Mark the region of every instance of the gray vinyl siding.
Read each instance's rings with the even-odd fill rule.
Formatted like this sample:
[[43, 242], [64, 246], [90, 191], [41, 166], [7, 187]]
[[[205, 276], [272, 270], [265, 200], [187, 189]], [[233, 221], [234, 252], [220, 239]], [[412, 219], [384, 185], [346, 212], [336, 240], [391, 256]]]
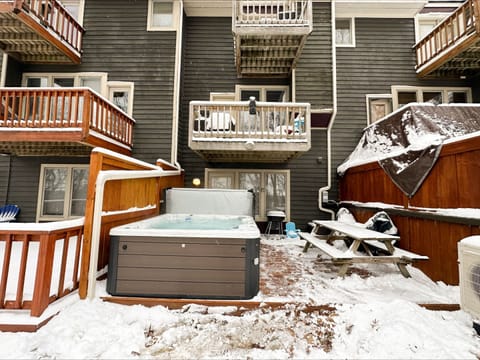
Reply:
[[16, 204], [20, 206], [21, 210], [17, 221], [24, 222], [34, 222], [36, 218], [37, 201], [38, 197], [39, 180], [41, 164], [88, 164], [90, 158], [80, 157], [13, 157], [11, 158], [10, 181], [7, 198], [7, 202], [11, 204]]
[[185, 183], [188, 187], [194, 177], [204, 178], [204, 168], [209, 167], [214, 168], [229, 167], [233, 168], [243, 166], [256, 168], [265, 167], [265, 165], [253, 164], [248, 165], [242, 164], [207, 164], [195, 153], [189, 149], [188, 144], [189, 103], [193, 100], [209, 101], [211, 92], [235, 92], [235, 84], [256, 84], [267, 85], [272, 84], [289, 85], [289, 79], [267, 79], [237, 78], [235, 64], [231, 18], [227, 17], [223, 18], [219, 17], [212, 18], [206, 17], [185, 17], [184, 30], [182, 81], [182, 93], [179, 135], [179, 160], [186, 173]]
[[6, 204], [7, 200], [7, 196], [9, 180], [10, 168], [10, 157], [6, 155], [0, 155], [0, 206], [2, 206]]
[[[86, 32], [84, 37], [82, 63], [78, 65], [66, 65], [20, 64], [13, 60], [9, 60], [7, 82], [8, 86], [21, 86], [22, 72], [49, 72], [54, 73], [71, 72], [108, 72], [108, 81], [134, 81], [134, 94], [133, 117], [136, 121], [133, 138], [134, 143], [133, 156], [153, 164], [160, 157], [170, 162], [171, 154], [171, 145], [176, 31], [146, 32], [148, 1], [120, 0], [113, 2], [109, 0], [87, 0], [85, 5], [84, 24]], [[74, 163], [89, 163], [89, 157], [70, 158], [60, 157], [51, 158], [35, 157], [12, 157], [12, 165], [10, 187], [7, 201], [21, 206], [20, 221], [35, 221], [39, 181], [40, 164], [45, 163], [69, 164]]]
[[333, 103], [332, 80], [332, 48], [331, 33], [332, 29], [331, 24], [331, 3], [313, 3], [313, 31], [308, 37], [296, 68], [296, 101], [301, 102], [310, 102], [312, 109], [331, 108]]
[[[316, 160], [319, 156], [326, 159], [326, 131], [316, 129], [312, 134], [312, 151], [287, 164], [223, 163], [206, 163], [195, 153], [188, 148], [188, 103], [193, 100], [209, 101], [210, 92], [234, 92], [236, 84], [289, 84], [291, 79], [266, 79], [237, 78], [233, 46], [233, 38], [231, 30], [231, 18], [204, 18], [186, 17], [185, 21], [183, 50], [184, 56], [182, 74], [182, 98], [180, 130], [179, 160], [186, 173], [186, 186], [191, 186], [191, 182], [194, 177], [204, 178], [205, 168], [291, 169], [291, 200], [290, 204], [291, 220], [296, 222], [300, 227], [305, 228], [308, 221], [322, 216], [318, 209], [318, 188], [326, 185], [326, 161], [318, 164]], [[324, 30], [330, 27], [330, 4], [315, 4], [315, 18], [319, 25], [312, 35], [312, 41], [309, 40], [305, 46], [305, 56], [309, 59], [298, 62], [300, 69], [297, 73], [297, 101], [311, 102], [318, 107], [331, 107], [332, 102], [331, 79], [331, 55], [330, 30]], [[299, 82], [302, 89], [299, 96]]]
[[[363, 128], [367, 125], [366, 100], [366, 94], [382, 94], [391, 92], [391, 85], [434, 86], [468, 86], [466, 82], [447, 80], [421, 80], [416, 77], [415, 68], [415, 58], [412, 49], [414, 42], [414, 19], [379, 19], [355, 18], [356, 47], [337, 47], [337, 79], [338, 111], [332, 133], [333, 159], [332, 163], [334, 176], [336, 172], [336, 167], [345, 160], [357, 144]], [[332, 197], [336, 197], [337, 188], [333, 190]]]
[[133, 116], [135, 120], [133, 156], [153, 164], [160, 157], [170, 162], [171, 154], [172, 116], [173, 110], [173, 92], [176, 38], [176, 31], [146, 31], [148, 1], [122, 0], [87, 0], [85, 5], [84, 24], [86, 31], [83, 44], [82, 65], [29, 65], [25, 67], [25, 72], [108, 72], [108, 81], [134, 81], [134, 93]]

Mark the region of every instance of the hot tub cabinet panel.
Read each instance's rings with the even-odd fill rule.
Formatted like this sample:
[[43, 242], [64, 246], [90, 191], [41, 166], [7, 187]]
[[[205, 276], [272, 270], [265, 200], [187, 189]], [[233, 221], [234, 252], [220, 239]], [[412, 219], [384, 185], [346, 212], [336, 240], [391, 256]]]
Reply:
[[154, 237], [115, 235], [111, 236], [109, 269], [107, 283], [107, 290], [111, 295], [124, 296], [234, 299], [249, 299], [256, 295], [259, 289], [259, 239], [179, 237], [172, 237], [160, 236]]

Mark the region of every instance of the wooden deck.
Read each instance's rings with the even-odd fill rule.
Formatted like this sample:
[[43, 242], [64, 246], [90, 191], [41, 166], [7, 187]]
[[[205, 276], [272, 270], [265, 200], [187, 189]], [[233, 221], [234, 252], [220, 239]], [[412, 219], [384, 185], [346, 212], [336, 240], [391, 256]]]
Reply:
[[0, 88], [0, 153], [20, 155], [75, 155], [88, 155], [94, 147], [98, 146], [127, 155], [131, 154], [133, 143], [133, 127], [135, 120], [115, 106], [109, 101], [88, 88]]
[[[293, 304], [305, 312], [331, 309], [332, 305], [327, 302], [322, 304], [321, 299], [312, 299], [310, 294], [303, 292], [302, 286], [306, 281], [305, 273], [310, 271], [311, 260], [294, 258], [289, 253], [285, 252], [283, 247], [262, 243], [260, 250], [260, 293], [266, 300], [225, 300], [191, 299], [152, 298], [130, 297], [103, 297], [104, 301], [127, 305], [141, 304], [145, 306], [164, 306], [170, 309], [180, 309], [191, 304], [196, 304], [208, 307], [216, 306], [237, 308], [231, 311], [233, 315], [241, 315], [245, 310], [264, 309], [272, 309], [281, 308]], [[453, 311], [459, 310], [459, 304], [447, 304], [422, 302], [418, 304], [430, 310]], [[322, 269], [318, 268], [318, 261], [314, 260], [314, 268], [332, 275], [336, 272], [335, 266], [322, 263]], [[357, 274], [363, 277], [374, 276], [353, 265], [348, 271], [348, 275]], [[298, 251], [301, 254], [303, 245], [299, 240]], [[321, 287], [326, 285], [319, 280], [317, 285]]]
[[23, 63], [58, 63], [77, 64], [81, 63], [82, 43], [84, 29], [63, 6], [58, 0], [9, 0], [0, 2], [0, 46], [5, 53]]
[[189, 147], [205, 159], [212, 162], [285, 162], [297, 157], [309, 150], [311, 146], [310, 107], [309, 103], [269, 102], [256, 102], [255, 114], [249, 115], [249, 101], [222, 102], [218, 101], [191, 101], [190, 105], [189, 124]]
[[232, 19], [233, 18], [232, 30], [234, 35], [235, 57], [238, 76], [252, 76], [287, 77], [295, 67], [307, 38], [313, 28], [312, 11], [312, 0], [289, 1], [285, 0], [248, 0], [234, 2]]
[[437, 26], [426, 36], [415, 45], [414, 50], [416, 55], [417, 63], [416, 68], [417, 74], [420, 78], [431, 77], [456, 77], [463, 76], [468, 77], [477, 74], [480, 70], [480, 0], [467, 0], [454, 12]]

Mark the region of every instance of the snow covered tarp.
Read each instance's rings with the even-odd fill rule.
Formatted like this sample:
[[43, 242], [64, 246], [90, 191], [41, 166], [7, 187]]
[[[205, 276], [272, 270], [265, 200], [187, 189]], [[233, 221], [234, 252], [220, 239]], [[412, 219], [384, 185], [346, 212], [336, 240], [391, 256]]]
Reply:
[[363, 134], [357, 146], [349, 156], [337, 169], [338, 175], [343, 176], [349, 168], [363, 164], [377, 161], [391, 179], [408, 197], [412, 197], [420, 187], [435, 163], [440, 153], [442, 145], [447, 141], [454, 141], [459, 137], [480, 132], [480, 105], [474, 104], [453, 104], [437, 105], [426, 103], [411, 103], [386, 116], [386, 117], [364, 129]]

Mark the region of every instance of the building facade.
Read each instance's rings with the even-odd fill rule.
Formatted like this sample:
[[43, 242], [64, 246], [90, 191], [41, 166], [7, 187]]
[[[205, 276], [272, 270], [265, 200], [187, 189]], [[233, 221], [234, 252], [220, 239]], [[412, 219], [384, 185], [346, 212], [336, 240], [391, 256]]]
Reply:
[[[268, 210], [281, 210], [302, 229], [314, 218], [330, 218], [328, 208], [323, 209], [322, 200], [338, 200], [336, 168], [352, 151], [366, 126], [408, 102], [480, 102], [479, 78], [473, 69], [437, 69], [427, 64], [419, 65], [415, 45], [438, 28], [438, 24], [467, 2], [478, 5], [476, 0], [464, 2], [413, 1], [281, 0], [270, 1], [124, 0], [83, 0], [58, 2], [42, 0], [25, 6], [34, 6], [43, 21], [65, 25], [69, 16], [60, 17], [64, 9], [76, 20], [77, 37], [82, 36], [80, 50], [55, 43], [69, 37], [53, 35], [50, 41], [64, 52], [57, 55], [45, 50], [36, 58], [12, 40], [5, 44], [2, 62], [2, 113], [0, 117], [0, 138], [2, 142], [0, 161], [0, 204], [15, 203], [21, 207], [19, 222], [62, 220], [82, 215], [90, 151], [95, 146], [102, 146], [154, 164], [158, 158], [180, 163], [185, 170], [185, 186], [192, 187], [194, 179], [200, 179], [201, 187], [252, 188], [257, 196], [257, 222], [266, 222]], [[18, 26], [23, 26], [22, 8], [1, 18], [18, 18]], [[79, 139], [76, 127], [84, 129], [88, 120], [90, 125], [88, 134]], [[54, 4], [52, 11], [44, 5]]]

